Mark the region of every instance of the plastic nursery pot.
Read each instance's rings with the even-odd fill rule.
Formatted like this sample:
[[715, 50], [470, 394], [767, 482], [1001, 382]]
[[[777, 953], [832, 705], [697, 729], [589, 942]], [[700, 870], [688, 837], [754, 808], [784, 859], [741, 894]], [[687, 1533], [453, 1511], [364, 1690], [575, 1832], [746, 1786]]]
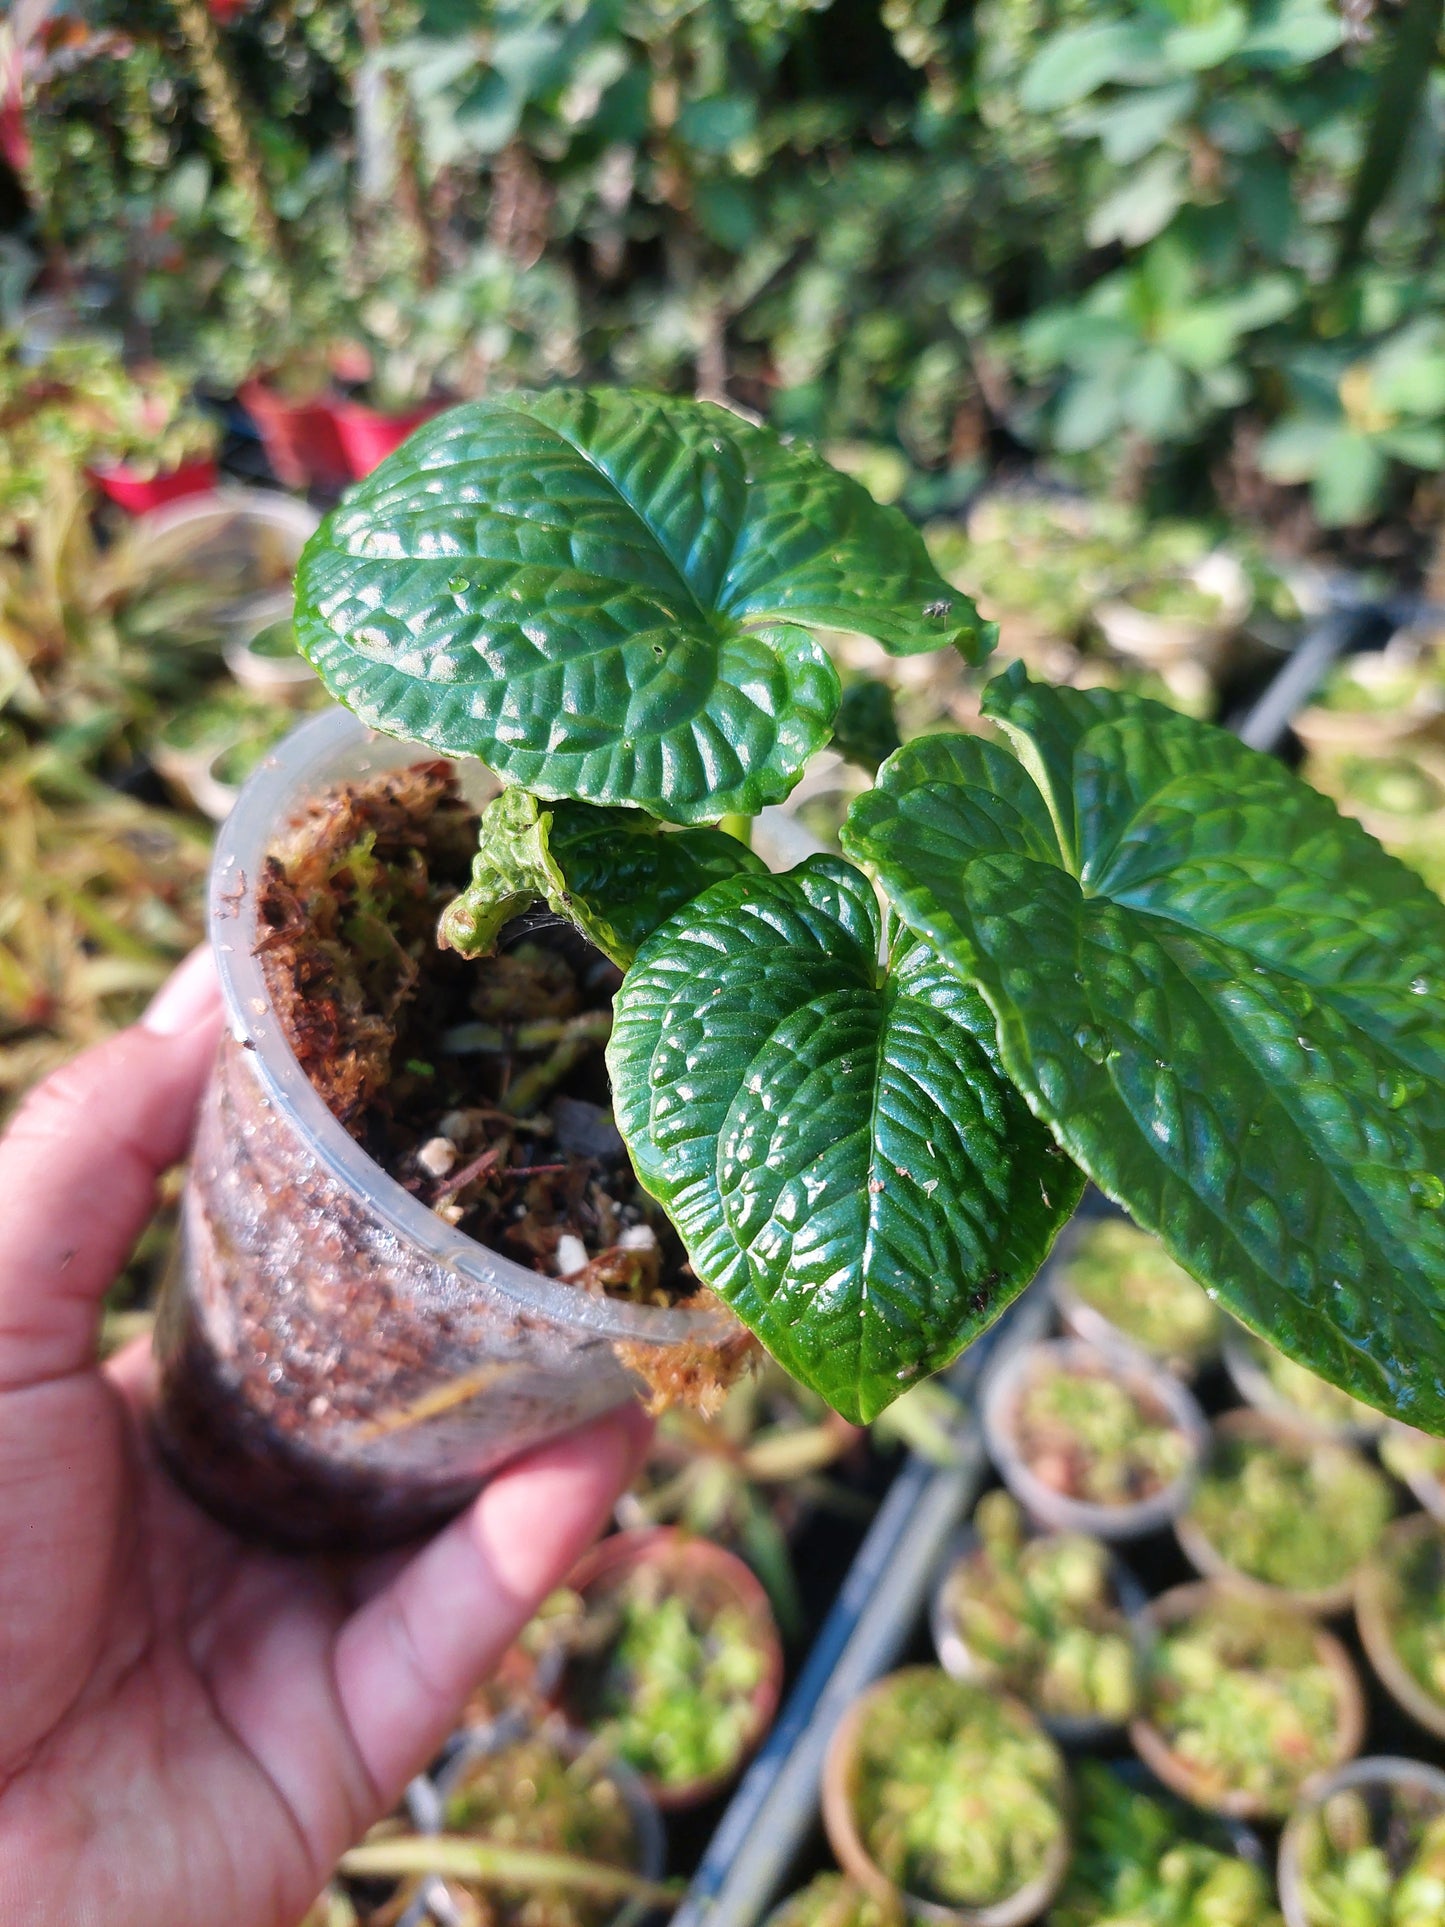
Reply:
[[[982, 1423], [987, 1450], [1005, 1483], [1033, 1520], [1056, 1531], [1077, 1531], [1108, 1540], [1136, 1538], [1169, 1524], [1187, 1504], [1208, 1439], [1208, 1424], [1190, 1391], [1167, 1370], [1139, 1356], [1113, 1359], [1075, 1340], [1054, 1340], [1015, 1349], [990, 1375], [983, 1392]], [[1131, 1407], [1157, 1440], [1167, 1433], [1179, 1441], [1166, 1455], [1178, 1464], [1138, 1496], [1107, 1503], [1070, 1494], [1068, 1464], [1054, 1465], [1055, 1454], [1031, 1456], [1020, 1436], [1022, 1415], [1039, 1388], [1058, 1375], [1093, 1381], [1120, 1394], [1108, 1393], [1112, 1404]]]
[[[1006, 1687], [1023, 1700], [1047, 1731], [1065, 1746], [1082, 1746], [1104, 1739], [1127, 1723], [1127, 1712], [1116, 1719], [1099, 1714], [1066, 1714], [1048, 1711], [1041, 1693], [1023, 1685], [1005, 1668], [971, 1646], [960, 1616], [961, 1596], [968, 1583], [970, 1565], [984, 1553], [984, 1540], [973, 1525], [963, 1528], [951, 1542], [941, 1578], [930, 1603], [930, 1632], [940, 1664], [953, 1679]], [[1118, 1613], [1120, 1629], [1130, 1648], [1136, 1686], [1144, 1677], [1149, 1649], [1148, 1594], [1133, 1573], [1115, 1555], [1104, 1553], [1109, 1603]], [[1031, 1542], [1038, 1546], [1057, 1535], [1036, 1535]]]
[[[681, 1599], [691, 1625], [701, 1629], [725, 1610], [737, 1619], [739, 1635], [757, 1656], [758, 1676], [749, 1693], [744, 1719], [727, 1761], [712, 1772], [681, 1781], [650, 1771], [637, 1756], [629, 1761], [653, 1801], [663, 1811], [678, 1811], [702, 1805], [729, 1785], [758, 1746], [775, 1716], [781, 1691], [783, 1658], [778, 1631], [765, 1591], [750, 1569], [735, 1555], [713, 1542], [667, 1526], [617, 1533], [595, 1545], [569, 1577], [568, 1586], [580, 1596], [586, 1613], [604, 1612], [640, 1582], [657, 1588], [658, 1600]], [[557, 1686], [557, 1700], [573, 1726], [604, 1729], [613, 1747], [628, 1758], [627, 1738], [596, 1705], [612, 1649], [569, 1658]]]
[[1376, 1438], [1386, 1422], [1383, 1416], [1271, 1349], [1232, 1319], [1226, 1324], [1221, 1352], [1230, 1380], [1242, 1401], [1302, 1436], [1365, 1444]]
[[1326, 686], [1325, 699], [1309, 705], [1291, 720], [1291, 729], [1307, 750], [1319, 756], [1348, 751], [1375, 752], [1426, 734], [1436, 727], [1442, 712], [1442, 694], [1407, 656], [1387, 648], [1350, 657], [1334, 670]]
[[[1164, 668], [1189, 659], [1208, 669], [1217, 666], [1230, 639], [1249, 609], [1251, 594], [1247, 576], [1236, 558], [1223, 551], [1214, 551], [1189, 570], [1145, 584], [1096, 606], [1093, 617], [1114, 652], [1152, 667]], [[1170, 594], [1182, 605], [1177, 613], [1169, 608]]]
[[1355, 1594], [1356, 1621], [1362, 1645], [1378, 1678], [1398, 1705], [1427, 1732], [1445, 1740], [1445, 1691], [1433, 1693], [1411, 1668], [1400, 1649], [1402, 1610], [1413, 1567], [1422, 1561], [1435, 1564], [1438, 1585], [1445, 1590], [1445, 1538], [1439, 1525], [1426, 1514], [1415, 1513], [1398, 1520], [1388, 1529], [1372, 1557], [1357, 1575]]
[[1142, 1353], [1181, 1378], [1190, 1379], [1218, 1352], [1223, 1318], [1200, 1285], [1171, 1260], [1155, 1238], [1119, 1217], [1111, 1215], [1073, 1222], [1050, 1275], [1054, 1302], [1066, 1331], [1109, 1357], [1131, 1359]]
[[[1363, 1690], [1347, 1652], [1339, 1640], [1308, 1617], [1284, 1605], [1266, 1604], [1227, 1581], [1200, 1581], [1170, 1589], [1153, 1601], [1148, 1614], [1155, 1637], [1154, 1661], [1157, 1668], [1164, 1639], [1176, 1626], [1220, 1612], [1239, 1616], [1239, 1624], [1286, 1636], [1312, 1653], [1312, 1662], [1327, 1679], [1333, 1700], [1333, 1727], [1321, 1768], [1338, 1766], [1358, 1752], [1364, 1737], [1367, 1709]], [[1155, 1685], [1151, 1680], [1144, 1711], [1129, 1727], [1130, 1739], [1141, 1759], [1167, 1788], [1200, 1807], [1233, 1819], [1250, 1820], [1284, 1817], [1296, 1789], [1278, 1795], [1254, 1791], [1204, 1767], [1179, 1750], [1160, 1721]], [[1300, 1783], [1310, 1776], [1307, 1764], [1298, 1776]], [[1254, 1670], [1247, 1661], [1238, 1670]]]
[[[1188, 1560], [1203, 1577], [1226, 1580], [1264, 1600], [1279, 1601], [1311, 1615], [1328, 1615], [1348, 1610], [1355, 1596], [1356, 1576], [1375, 1548], [1364, 1544], [1358, 1558], [1336, 1578], [1313, 1587], [1276, 1584], [1231, 1562], [1200, 1514], [1206, 1509], [1211, 1471], [1225, 1468], [1238, 1450], [1252, 1443], [1267, 1445], [1300, 1464], [1313, 1463], [1326, 1487], [1333, 1483], [1347, 1517], [1360, 1520], [1362, 1536], [1368, 1532], [1376, 1500], [1379, 1507], [1378, 1532], [1383, 1533], [1393, 1508], [1392, 1489], [1382, 1474], [1350, 1446], [1336, 1441], [1311, 1439], [1265, 1413], [1239, 1408], [1214, 1420], [1210, 1453], [1189, 1509], [1174, 1521], [1175, 1534]], [[1269, 1539], [1297, 1524], [1319, 1540], [1321, 1523], [1316, 1512], [1288, 1516], [1266, 1522], [1261, 1528]], [[1226, 1524], [1238, 1507], [1224, 1507]]]
[[274, 476], [286, 487], [304, 489], [311, 487], [340, 488], [353, 478], [336, 419], [336, 399], [325, 395], [304, 401], [290, 401], [262, 380], [253, 378], [242, 385], [237, 396], [255, 425]]
[[726, 1312], [624, 1304], [551, 1280], [469, 1240], [386, 1175], [332, 1115], [301, 1069], [273, 1011], [257, 946], [257, 884], [266, 857], [306, 803], [330, 785], [418, 762], [416, 747], [373, 739], [349, 713], [335, 708], [301, 726], [262, 761], [217, 840], [208, 910], [229, 1024], [202, 1107], [181, 1216], [181, 1234], [158, 1310], [159, 1440], [177, 1476], [201, 1502], [236, 1526], [291, 1546], [380, 1544], [407, 1538], [456, 1510], [501, 1463], [630, 1399], [641, 1386], [632, 1361], [678, 1376], [735, 1365], [741, 1330]]
[[211, 607], [233, 619], [261, 595], [289, 593], [300, 552], [321, 518], [312, 507], [273, 490], [227, 487], [170, 504], [139, 520], [128, 537], [136, 575], [173, 586], [177, 581], [201, 582], [212, 594]]
[[354, 400], [332, 404], [331, 412], [335, 429], [351, 479], [360, 481], [392, 453], [423, 423], [440, 411], [441, 404], [433, 403], [396, 413], [380, 412]]
[[[1388, 1896], [1380, 1896], [1377, 1910], [1355, 1914], [1313, 1902], [1310, 1875], [1311, 1834], [1325, 1825], [1324, 1810], [1342, 1795], [1358, 1795], [1345, 1821], [1362, 1832], [1357, 1849], [1351, 1840], [1344, 1851], [1365, 1849], [1376, 1864], [1370, 1874], [1376, 1877], [1381, 1859], [1398, 1878], [1405, 1868], [1389, 1865], [1400, 1855], [1404, 1830], [1431, 1826], [1438, 1833], [1445, 1810], [1445, 1771], [1407, 1758], [1377, 1756], [1356, 1760], [1312, 1782], [1286, 1825], [1279, 1845], [1278, 1890], [1286, 1927], [1346, 1927], [1356, 1919], [1385, 1920], [1402, 1921], [1421, 1927], [1440, 1920], [1436, 1892], [1440, 1877], [1429, 1881], [1429, 1897], [1421, 1895], [1422, 1909], [1396, 1912]], [[1370, 1879], [1371, 1900], [1375, 1898], [1375, 1881]]]
[[233, 677], [244, 686], [279, 702], [292, 701], [315, 686], [315, 672], [296, 645], [292, 615], [294, 598], [288, 590], [279, 595], [259, 597], [236, 614], [231, 634], [223, 646], [224, 661]]
[[1408, 1488], [1419, 1504], [1437, 1521], [1445, 1525], [1445, 1441], [1392, 1420], [1387, 1422], [1379, 1443], [1380, 1456], [1387, 1469]]
[[214, 492], [217, 486], [218, 468], [214, 458], [205, 458], [184, 463], [173, 469], [153, 475], [142, 474], [123, 464], [87, 471], [96, 487], [110, 500], [132, 516], [149, 513], [171, 502], [199, 494]]
[[[823, 1768], [821, 1790], [822, 1817], [829, 1842], [840, 1867], [859, 1887], [879, 1901], [937, 1927], [1018, 1927], [1039, 1918], [1055, 1897], [1067, 1870], [1071, 1851], [1068, 1782], [1064, 1759], [1020, 1700], [992, 1689], [952, 1680], [936, 1668], [916, 1665], [880, 1678], [845, 1711], [830, 1740]], [[1029, 1784], [1026, 1798], [1051, 1805], [1057, 1820], [1043, 1848], [1038, 1869], [1008, 1895], [976, 1904], [948, 1903], [901, 1888], [878, 1863], [859, 1804], [868, 1766], [869, 1728], [893, 1695], [917, 1691], [958, 1696], [962, 1712], [976, 1707], [989, 1713], [1021, 1744], [1028, 1747], [1042, 1776]], [[969, 1792], [981, 1807], [988, 1803], [990, 1765], [982, 1764]], [[980, 1815], [959, 1816], [955, 1810], [952, 1821], [972, 1834], [981, 1823]], [[1002, 1830], [1013, 1845], [1018, 1835], [1006, 1818]], [[1019, 1796], [1017, 1778], [1010, 1791]]]
[[1445, 756], [1425, 743], [1413, 741], [1397, 755], [1312, 757], [1305, 775], [1312, 785], [1330, 795], [1343, 813], [1353, 817], [1390, 850], [1409, 843], [1438, 844], [1445, 835]]
[[[588, 1735], [566, 1727], [554, 1714], [521, 1731], [505, 1724], [466, 1730], [456, 1736], [432, 1782], [421, 1782], [421, 1801], [412, 1800], [413, 1817], [423, 1830], [475, 1836], [493, 1845], [546, 1852], [572, 1852], [582, 1858], [616, 1863], [610, 1843], [626, 1834], [626, 1870], [648, 1881], [661, 1878], [667, 1858], [663, 1823], [642, 1779], [620, 1760], [602, 1753]], [[550, 1792], [545, 1778], [553, 1760], [570, 1771], [567, 1784], [550, 1789], [559, 1798], [577, 1802], [577, 1830], [563, 1833], [542, 1807]], [[600, 1911], [587, 1910], [597, 1927], [627, 1906], [626, 1901]], [[487, 1813], [488, 1802], [505, 1810]]]

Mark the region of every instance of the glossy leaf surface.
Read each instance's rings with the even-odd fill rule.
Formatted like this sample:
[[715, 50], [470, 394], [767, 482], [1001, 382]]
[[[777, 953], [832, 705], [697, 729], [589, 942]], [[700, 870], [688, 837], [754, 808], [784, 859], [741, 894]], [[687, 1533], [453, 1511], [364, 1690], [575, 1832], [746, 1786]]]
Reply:
[[675, 911], [719, 879], [764, 871], [762, 861], [731, 835], [708, 828], [667, 831], [643, 812], [568, 802], [547, 804], [520, 789], [507, 789], [483, 813], [470, 885], [444, 912], [439, 933], [443, 944], [473, 957], [491, 952], [505, 924], [540, 900], [573, 923], [616, 964], [626, 970], [643, 940]]
[[863, 632], [900, 655], [953, 644], [978, 661], [992, 641], [969, 602], [937, 575], [913, 526], [819, 459], [713, 405], [612, 391], [559, 390], [469, 403], [427, 424], [343, 500], [306, 547], [297, 579], [297, 638], [333, 693], [372, 726], [450, 754], [475, 754], [512, 782], [547, 797], [635, 805], [672, 822], [710, 821], [784, 798], [808, 756], [826, 741], [839, 701], [838, 675], [811, 626]]
[[1418, 878], [1282, 766], [1220, 731], [1133, 696], [1034, 685], [1016, 670], [990, 684], [984, 704], [1018, 746], [1019, 758], [981, 739], [932, 737], [907, 746], [885, 764], [877, 790], [855, 802], [843, 838], [850, 853], [872, 865], [899, 915], [934, 942], [993, 1007], [1002, 1065], [1073, 1158], [1249, 1326], [1339, 1386], [1426, 1429], [1445, 1432], [1445, 909]]
[[658, 930], [642, 948], [617, 998], [608, 1058], [616, 1116], [639, 1177], [678, 1225], [695, 1269], [789, 1370], [857, 1423], [870, 1420], [919, 1376], [947, 1362], [998, 1315], [1032, 1276], [1077, 1199], [1082, 1181], [993, 1063], [992, 1021], [981, 998], [908, 933], [880, 967], [880, 911], [868, 880], [846, 862], [817, 856], [785, 876], [744, 877], [717, 884]]

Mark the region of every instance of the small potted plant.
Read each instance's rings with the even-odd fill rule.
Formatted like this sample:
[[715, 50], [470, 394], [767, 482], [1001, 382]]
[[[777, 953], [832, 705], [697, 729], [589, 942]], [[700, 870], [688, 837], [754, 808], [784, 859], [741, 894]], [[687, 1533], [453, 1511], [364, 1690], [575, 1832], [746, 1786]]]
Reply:
[[1226, 1368], [1238, 1394], [1252, 1407], [1305, 1435], [1363, 1442], [1369, 1441], [1382, 1429], [1380, 1413], [1327, 1381], [1241, 1325], [1230, 1320], [1225, 1330], [1222, 1349]]
[[1244, 1819], [1285, 1815], [1308, 1778], [1353, 1756], [1364, 1737], [1365, 1702], [1354, 1670], [1340, 1642], [1301, 1613], [1211, 1580], [1175, 1588], [1155, 1601], [1150, 1614], [1158, 1636], [1152, 1652], [1144, 1711], [1131, 1727], [1131, 1737], [1146, 1765], [1172, 1790], [1209, 1811]]
[[1016, 1500], [997, 1489], [979, 1501], [972, 1530], [960, 1546], [935, 1594], [932, 1617], [934, 1643], [943, 1667], [954, 1677], [1001, 1685], [1028, 1704], [1051, 1732], [1067, 1742], [1096, 1738], [1128, 1720], [1136, 1710], [1141, 1669], [1141, 1638], [1137, 1628], [1146, 1600], [1141, 1587], [1100, 1541], [1074, 1532], [1029, 1536]]
[[1225, 551], [1215, 551], [1187, 570], [1157, 576], [1135, 584], [1095, 607], [1094, 618], [1112, 650], [1160, 670], [1187, 659], [1212, 669], [1216, 667], [1228, 643], [1248, 612], [1251, 596], [1248, 578], [1241, 564]]
[[1287, 1927], [1427, 1927], [1445, 1918], [1445, 1772], [1412, 1760], [1380, 1757], [1358, 1760], [1319, 1780], [1291, 1816], [1280, 1843], [1279, 1889]]
[[805, 1886], [779, 1903], [768, 1916], [764, 1927], [903, 1927], [904, 1917], [902, 1910], [896, 1903], [882, 1899], [840, 1874], [825, 1872], [816, 1875]]
[[1083, 1224], [1053, 1273], [1053, 1295], [1068, 1331], [1098, 1349], [1116, 1352], [1123, 1346], [1142, 1351], [1181, 1376], [1190, 1377], [1216, 1352], [1223, 1321], [1219, 1310], [1196, 1281], [1170, 1258], [1156, 1240], [1121, 1218], [1106, 1217]]
[[238, 682], [277, 702], [290, 702], [316, 687], [315, 673], [297, 646], [289, 593], [284, 599], [260, 598], [236, 614], [222, 651], [227, 667]]
[[[1049, 1915], [1050, 1927], [1143, 1927], [1283, 1927], [1274, 1905], [1270, 1879], [1259, 1864], [1243, 1857], [1221, 1821], [1209, 1822], [1166, 1795], [1143, 1788], [1111, 1766], [1087, 1759], [1077, 1768], [1076, 1848], [1065, 1884]], [[1247, 1844], [1258, 1854], [1258, 1843], [1251, 1838]]]
[[1344, 1610], [1353, 1598], [1355, 1575], [1381, 1539], [1395, 1507], [1389, 1482], [1361, 1453], [1342, 1443], [1304, 1438], [1257, 1412], [1239, 1409], [1214, 1421], [1210, 1452], [1187, 1511], [1175, 1521], [1176, 1535], [1191, 1563], [1207, 1578], [1225, 1577], [1316, 1614]]
[[174, 711], [153, 737], [148, 750], [152, 764], [183, 802], [203, 808], [209, 773], [216, 756], [236, 742], [260, 739], [272, 742], [289, 727], [292, 719], [264, 699], [222, 681]]
[[846, 1873], [864, 1889], [926, 1921], [1007, 1927], [1036, 1919], [1050, 1903], [1066, 1871], [1070, 1849], [1067, 1779], [1062, 1755], [1021, 1702], [993, 1689], [953, 1679], [936, 1668], [912, 1667], [887, 1676], [854, 1701], [833, 1735], [823, 1771], [823, 1819], [834, 1853]]
[[1445, 1535], [1430, 1516], [1416, 1513], [1394, 1522], [1357, 1578], [1355, 1601], [1357, 1627], [1373, 1669], [1399, 1706], [1436, 1738], [1445, 1738]]
[[[429, 422], [345, 499], [309, 544], [298, 578], [297, 638], [325, 684], [357, 713], [264, 758], [218, 854], [212, 914], [232, 1025], [203, 1118], [171, 1311], [160, 1319], [162, 1436], [198, 1490], [257, 1479], [244, 1513], [295, 1531], [308, 1482], [337, 1484], [413, 1529], [513, 1453], [648, 1384], [658, 1398], [711, 1389], [730, 1314], [846, 1419], [862, 1424], [973, 1340], [1024, 1287], [1091, 1176], [1209, 1289], [1319, 1373], [1385, 1410], [1445, 1429], [1445, 1339], [1435, 1314], [1445, 1265], [1445, 1152], [1432, 1095], [1445, 1078], [1445, 905], [1315, 791], [1224, 733], [1119, 691], [1048, 689], [1014, 666], [984, 691], [981, 711], [1011, 744], [953, 733], [903, 743], [851, 805], [835, 855], [769, 875], [742, 840], [831, 737], [842, 685], [820, 635], [861, 631], [901, 657], [952, 645], [976, 665], [993, 637], [931, 565], [916, 530], [810, 453], [707, 403], [564, 389], [474, 402]], [[610, 1109], [627, 1165], [607, 1174], [637, 1222], [612, 1216], [581, 1177], [532, 1206], [498, 1186], [546, 1178], [557, 1119], [507, 1150], [441, 1129], [455, 1112], [512, 1111], [539, 1088]], [[546, 1048], [467, 1008], [510, 974], [516, 924], [541, 904], [586, 1004]], [[355, 789], [368, 762], [395, 833], [385, 875], [334, 838], [363, 830]], [[397, 1142], [397, 1109], [446, 1072], [458, 1094], [426, 1138]], [[393, 1047], [444, 981], [458, 1015], [423, 1049]], [[1248, 853], [1215, 888], [1218, 824], [1243, 810]], [[643, 1220], [667, 1266], [667, 1304], [656, 1304]], [[487, 1101], [466, 1096], [454, 1059], [476, 1054]], [[347, 1509], [332, 1491], [308, 1516], [331, 1533]], [[485, 1243], [515, 1223], [531, 1265]], [[368, 729], [420, 744], [386, 763]], [[440, 965], [426, 930], [446, 884]]]
[[267, 365], [247, 377], [238, 390], [238, 398], [255, 426], [274, 477], [287, 488], [336, 490], [351, 479], [351, 469], [336, 422], [335, 349], [329, 342], [318, 346], [314, 337], [304, 343], [270, 348]]
[[1294, 732], [1313, 755], [1378, 752], [1426, 734], [1434, 727], [1445, 701], [1437, 673], [1412, 647], [1393, 645], [1383, 650], [1369, 651], [1347, 658], [1332, 669], [1316, 699], [1291, 722]]
[[1078, 1530], [1108, 1539], [1136, 1537], [1169, 1522], [1186, 1503], [1208, 1438], [1206, 1422], [1191, 1394], [1173, 1375], [1139, 1357], [1111, 1359], [1078, 1342], [1065, 1339], [1019, 1348], [989, 1379], [983, 1398], [983, 1428], [990, 1454], [1007, 1485], [1032, 1517], [1057, 1530]]
[[423, 1910], [404, 1919], [494, 1920], [501, 1927], [596, 1927], [672, 1896], [658, 1881], [666, 1849], [661, 1824], [634, 1775], [552, 1717], [521, 1734], [509, 1729], [467, 1731], [452, 1748], [434, 1782], [419, 1779], [407, 1793], [415, 1830], [379, 1829], [344, 1856], [339, 1869], [348, 1882], [403, 1879], [402, 1899]]
[[660, 1528], [615, 1534], [587, 1555], [570, 1580], [582, 1608], [565, 1635], [567, 1656], [557, 1691], [572, 1722], [597, 1736], [639, 1775], [654, 1801], [665, 1810], [702, 1805], [731, 1783], [764, 1735], [778, 1704], [782, 1673], [782, 1650], [766, 1596], [750, 1571], [736, 1556], [707, 1540]]
[[1420, 844], [1438, 843], [1445, 832], [1445, 760], [1425, 745], [1415, 743], [1407, 753], [1310, 759], [1305, 772], [1309, 780], [1335, 799], [1342, 811], [1359, 821], [1388, 848], [1398, 851]]
[[1445, 1523], [1445, 1440], [1392, 1421], [1380, 1436], [1380, 1456], [1386, 1468], [1408, 1488], [1421, 1506], [1438, 1521]]

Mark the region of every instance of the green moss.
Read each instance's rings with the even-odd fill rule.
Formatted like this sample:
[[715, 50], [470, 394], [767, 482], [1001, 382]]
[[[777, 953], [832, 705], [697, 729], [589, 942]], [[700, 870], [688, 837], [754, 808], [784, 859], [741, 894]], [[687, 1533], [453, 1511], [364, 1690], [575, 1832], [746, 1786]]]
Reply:
[[1100, 1541], [1075, 1532], [1026, 1537], [1018, 1507], [1006, 1492], [994, 1491], [981, 1502], [974, 1518], [981, 1542], [954, 1567], [945, 1590], [944, 1608], [974, 1660], [1043, 1715], [1058, 1718], [1098, 1718], [1121, 1723], [1134, 1713], [1138, 1695], [1134, 1644], [1113, 1589], [1108, 1551]]
[[1162, 1359], [1196, 1360], [1210, 1351], [1217, 1340], [1222, 1316], [1202, 1287], [1168, 1256], [1156, 1238], [1121, 1220], [1105, 1218], [1089, 1226], [1080, 1236], [1063, 1270], [1063, 1280], [1079, 1298], [1150, 1355]]
[[1363, 1789], [1343, 1789], [1311, 1811], [1301, 1824], [1299, 1842], [1301, 1894], [1309, 1927], [1438, 1927], [1445, 1918], [1445, 1816], [1431, 1810], [1434, 1802], [1401, 1788], [1394, 1790], [1384, 1825], [1377, 1824]]
[[1391, 1515], [1394, 1501], [1386, 1478], [1357, 1452], [1335, 1444], [1309, 1445], [1255, 1438], [1220, 1436], [1195, 1495], [1190, 1515], [1214, 1548], [1237, 1571], [1268, 1584], [1303, 1591], [1321, 1590], [1347, 1579], [1374, 1549]]
[[1105, 1371], [1040, 1361], [1017, 1397], [1015, 1439], [1026, 1464], [1045, 1485], [1069, 1498], [1103, 1505], [1126, 1506], [1151, 1497], [1181, 1475], [1189, 1460], [1189, 1444], [1165, 1408], [1144, 1391]]
[[856, 1820], [863, 1845], [879, 1868], [907, 1895], [947, 1905], [989, 1906], [1010, 1896], [1042, 1873], [1066, 1826], [1060, 1803], [1062, 1763], [1055, 1747], [1021, 1709], [984, 1688], [956, 1681], [935, 1669], [917, 1668], [896, 1676], [870, 1704], [860, 1731], [855, 1801]]

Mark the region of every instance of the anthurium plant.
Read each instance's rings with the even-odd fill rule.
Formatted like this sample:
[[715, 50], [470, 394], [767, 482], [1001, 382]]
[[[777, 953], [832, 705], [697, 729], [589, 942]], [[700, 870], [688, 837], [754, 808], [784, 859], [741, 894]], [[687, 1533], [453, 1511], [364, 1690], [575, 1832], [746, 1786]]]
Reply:
[[508, 786], [484, 814], [472, 885], [443, 918], [443, 941], [483, 955], [508, 919], [541, 899], [625, 968], [607, 1057], [617, 1119], [639, 1177], [674, 1219], [696, 1271], [793, 1374], [862, 1422], [970, 1343], [1025, 1287], [1090, 1177], [1247, 1325], [1332, 1382], [1423, 1429], [1445, 1433], [1445, 906], [1329, 801], [1227, 734], [1133, 696], [1045, 687], [1014, 667], [988, 685], [983, 711], [998, 735], [922, 737], [892, 751], [846, 821], [843, 851], [770, 875], [748, 849], [741, 820], [783, 799], [836, 725], [841, 693], [825, 632], [862, 632], [898, 656], [949, 646], [980, 662], [994, 639], [971, 605], [936, 574], [912, 525], [816, 457], [715, 406], [614, 391], [554, 391], [472, 403], [430, 423], [342, 502], [313, 538], [298, 573], [298, 638], [332, 691], [376, 729], [489, 765]]

